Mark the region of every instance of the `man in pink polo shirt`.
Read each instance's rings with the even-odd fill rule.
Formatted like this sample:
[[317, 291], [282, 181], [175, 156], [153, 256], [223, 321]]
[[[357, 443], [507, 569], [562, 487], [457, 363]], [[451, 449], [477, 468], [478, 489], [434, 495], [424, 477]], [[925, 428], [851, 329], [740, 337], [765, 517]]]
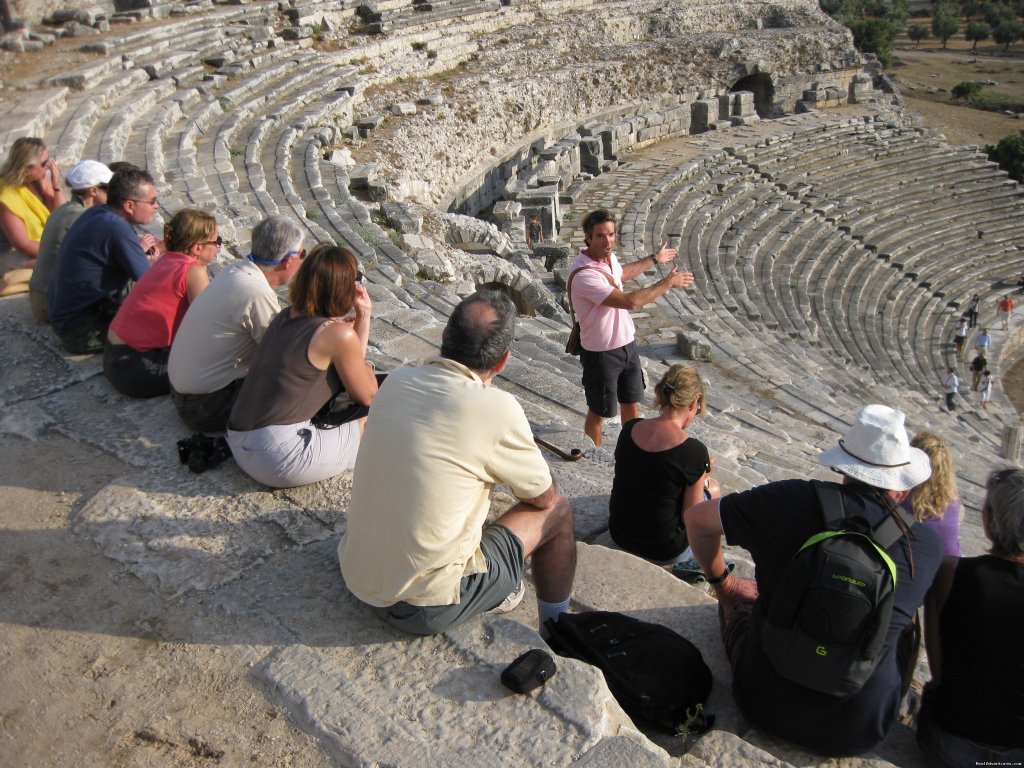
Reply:
[[614, 416], [617, 402], [623, 424], [640, 416], [639, 405], [644, 388], [639, 358], [635, 342], [635, 328], [629, 312], [651, 303], [672, 288], [689, 286], [693, 281], [692, 273], [679, 271], [674, 264], [667, 276], [649, 286], [629, 292], [623, 291], [623, 281], [636, 277], [649, 268], [675, 260], [677, 250], [664, 245], [654, 254], [622, 266], [615, 255], [616, 223], [613, 214], [605, 210], [596, 210], [586, 215], [582, 223], [586, 245], [573, 263], [569, 275], [576, 273], [571, 286], [571, 300], [581, 328], [583, 381], [588, 409], [584, 430], [597, 446], [602, 445], [602, 420]]

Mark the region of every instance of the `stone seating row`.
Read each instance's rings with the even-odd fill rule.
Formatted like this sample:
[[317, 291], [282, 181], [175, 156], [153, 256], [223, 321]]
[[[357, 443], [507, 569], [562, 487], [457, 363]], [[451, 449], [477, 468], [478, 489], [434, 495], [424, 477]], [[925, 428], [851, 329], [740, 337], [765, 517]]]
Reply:
[[[1006, 214], [1002, 214], [1002, 217], [1006, 217]], [[991, 175], [989, 172], [989, 176], [991, 179]], [[961, 206], [962, 208], [964, 207], [962, 206]]]
[[400, 30], [406, 32], [419, 27], [443, 25], [447, 21], [452, 20], [459, 21], [480, 14], [494, 14], [500, 12], [502, 5], [498, 0], [433, 0], [429, 2], [411, 3], [382, 12], [372, 13], [364, 16], [368, 32], [385, 34]]
[[[875, 368], [884, 360], [888, 360], [891, 356], [891, 350], [871, 342], [869, 333], [865, 330], [864, 334], [856, 334], [860, 339], [858, 347], [862, 361], [870, 368]], [[861, 306], [866, 306], [873, 300], [872, 306], [879, 305], [879, 298], [882, 294], [881, 290], [876, 285], [872, 291], [865, 291], [859, 292], [851, 298], [852, 304], [852, 312], [862, 311]], [[861, 258], [863, 263], [871, 266], [873, 272], [892, 272], [891, 268], [874, 266], [873, 262], [877, 261], [876, 257], [869, 252]], [[911, 380], [912, 372], [909, 367], [900, 365], [902, 361], [897, 361], [895, 368], [903, 367], [902, 376], [905, 380]], [[872, 332], [876, 332], [885, 324], [874, 321], [871, 326]], [[646, 199], [641, 202], [641, 207], [647, 206], [650, 202]], [[899, 278], [904, 285], [911, 285], [905, 278]], [[894, 337], [890, 337], [886, 343], [891, 345]], [[783, 302], [784, 305], [788, 303], [795, 307], [795, 302]], [[698, 238], [698, 248], [700, 247]]]

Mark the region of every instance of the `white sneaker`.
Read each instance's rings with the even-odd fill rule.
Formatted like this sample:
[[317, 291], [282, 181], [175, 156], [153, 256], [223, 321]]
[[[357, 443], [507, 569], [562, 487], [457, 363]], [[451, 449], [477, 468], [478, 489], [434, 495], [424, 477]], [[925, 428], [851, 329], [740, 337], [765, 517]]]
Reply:
[[521, 581], [517, 588], [512, 592], [496, 607], [488, 611], [488, 613], [501, 614], [509, 612], [515, 609], [521, 602], [525, 594], [525, 584]]

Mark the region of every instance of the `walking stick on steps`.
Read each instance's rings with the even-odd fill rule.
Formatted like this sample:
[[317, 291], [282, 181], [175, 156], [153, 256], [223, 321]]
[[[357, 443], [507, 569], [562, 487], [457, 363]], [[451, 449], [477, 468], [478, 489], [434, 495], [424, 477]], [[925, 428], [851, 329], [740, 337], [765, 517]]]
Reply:
[[550, 451], [561, 458], [567, 461], [577, 461], [583, 458], [583, 452], [577, 448], [572, 448], [568, 453], [549, 442], [539, 437], [534, 436], [534, 440], [537, 445]]

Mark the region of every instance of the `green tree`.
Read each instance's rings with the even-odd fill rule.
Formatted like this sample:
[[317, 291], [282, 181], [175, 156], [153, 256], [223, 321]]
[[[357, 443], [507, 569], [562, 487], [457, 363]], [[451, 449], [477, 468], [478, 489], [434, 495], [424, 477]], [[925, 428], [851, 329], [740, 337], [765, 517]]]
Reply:
[[981, 84], [975, 81], [964, 81], [954, 86], [951, 92], [954, 99], [968, 101], [977, 101], [982, 89]]
[[969, 41], [973, 41], [972, 51], [976, 51], [978, 42], [989, 38], [990, 30], [988, 24], [982, 21], [970, 21], [967, 25], [965, 33], [965, 39]]
[[967, 19], [978, 14], [980, 12], [982, 3], [978, 0], [959, 0], [959, 4], [963, 17]]
[[1003, 19], [1012, 18], [1016, 15], [1013, 9], [1006, 5], [1000, 2], [987, 2], [982, 7], [981, 12], [985, 20], [991, 28], [995, 28]]
[[957, 33], [959, 29], [959, 11], [958, 7], [949, 2], [942, 2], [933, 7], [932, 18], [932, 32], [934, 36], [942, 40], [943, 49], [947, 47], [948, 39]]
[[868, 18], [870, 19], [854, 19], [846, 22], [853, 35], [854, 43], [858, 50], [868, 53], [874, 53], [882, 64], [887, 67], [892, 64], [892, 46], [895, 40], [898, 28], [891, 22], [886, 19]]
[[1013, 178], [1019, 182], [1024, 182], [1024, 129], [1019, 133], [1006, 136], [995, 146], [989, 145], [985, 148], [990, 159], [995, 162]]
[[1008, 51], [1010, 44], [1024, 36], [1024, 26], [1019, 19], [1014, 16], [1001, 19], [999, 23], [993, 28], [992, 33], [993, 38], [997, 43], [1004, 44], [1004, 50]]
[[908, 37], [915, 42], [915, 47], [919, 46], [921, 40], [927, 39], [930, 35], [928, 27], [922, 23], [915, 23], [910, 25], [907, 31]]

